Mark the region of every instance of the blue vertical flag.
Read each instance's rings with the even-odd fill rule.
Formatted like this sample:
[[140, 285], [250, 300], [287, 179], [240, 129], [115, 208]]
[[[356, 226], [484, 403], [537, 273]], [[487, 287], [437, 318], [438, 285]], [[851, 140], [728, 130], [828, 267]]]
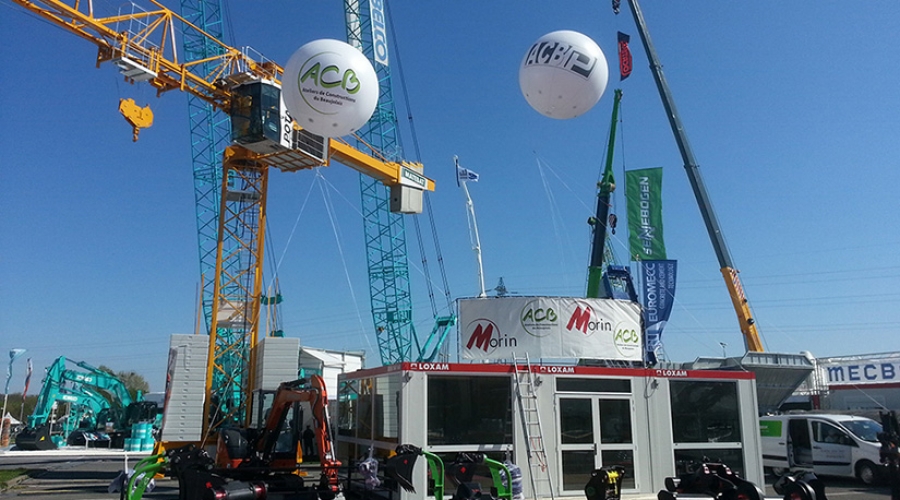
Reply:
[[24, 349], [11, 349], [9, 353], [10, 359], [7, 372], [7, 377], [5, 387], [4, 394], [8, 394], [9, 390], [9, 386], [12, 375], [12, 368], [14, 361], [24, 354], [27, 351]]
[[645, 347], [645, 358], [648, 363], [654, 364], [658, 361], [657, 352], [661, 346], [661, 334], [670, 316], [675, 292], [677, 269], [677, 260], [645, 260], [640, 262], [642, 278], [642, 284], [640, 296], [642, 307], [646, 332]]

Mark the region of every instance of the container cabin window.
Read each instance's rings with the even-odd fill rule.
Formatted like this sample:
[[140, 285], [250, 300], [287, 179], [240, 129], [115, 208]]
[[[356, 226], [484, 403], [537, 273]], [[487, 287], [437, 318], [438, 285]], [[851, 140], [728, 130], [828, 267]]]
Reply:
[[428, 429], [428, 446], [467, 444], [512, 444], [512, 431], [511, 410], [512, 400], [510, 379], [506, 377], [490, 377], [436, 376], [428, 376]]
[[361, 385], [360, 380], [350, 380], [341, 382], [338, 393], [338, 434], [341, 436], [354, 437], [358, 437], [360, 430], [359, 413], [361, 392], [360, 391]]
[[344, 436], [390, 442], [398, 442], [399, 419], [399, 394], [400, 382], [398, 377], [382, 377], [380, 378], [369, 378], [345, 382], [339, 390], [339, 399], [338, 435]]
[[730, 443], [741, 442], [740, 415], [737, 391], [737, 384], [733, 382], [671, 380], [670, 385], [673, 439], [675, 443], [713, 443], [726, 442]]
[[695, 471], [698, 465], [704, 462], [708, 462], [725, 464], [729, 469], [740, 477], [745, 478], [747, 477], [745, 473], [742, 449], [726, 448], [721, 449], [681, 449], [675, 450], [674, 454], [676, 475], [688, 474]]

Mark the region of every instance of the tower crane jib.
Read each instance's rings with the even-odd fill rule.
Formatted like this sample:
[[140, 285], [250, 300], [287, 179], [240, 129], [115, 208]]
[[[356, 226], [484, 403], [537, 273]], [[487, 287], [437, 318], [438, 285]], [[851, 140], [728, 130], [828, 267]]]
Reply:
[[[89, 2], [52, 0], [12, 0], [16, 5], [98, 45], [97, 65], [111, 61], [130, 82], [147, 82], [160, 94], [175, 90], [184, 92], [230, 115], [231, 144], [223, 155], [220, 182], [210, 199], [217, 197], [218, 205], [207, 203], [203, 209], [217, 211], [216, 238], [214, 276], [207, 277], [213, 284], [214, 295], [209, 299], [209, 348], [203, 428], [204, 436], [226, 424], [242, 425], [248, 421], [255, 361], [252, 348], [258, 339], [268, 172], [270, 165], [287, 172], [327, 165], [334, 160], [361, 171], [378, 183], [392, 186], [401, 198], [434, 189], [434, 182], [421, 175], [422, 165], [399, 161], [399, 156], [383, 160], [339, 142], [311, 134], [292, 123], [283, 108], [280, 97], [280, 78], [283, 71], [278, 64], [250, 52], [230, 47], [189, 21], [152, 0], [155, 10], [138, 10], [106, 16], [96, 14]], [[174, 47], [178, 35], [187, 33], [206, 44], [205, 56], [190, 60], [181, 58]], [[415, 203], [400, 203], [397, 210], [415, 210]], [[274, 134], [268, 125], [277, 120]]]

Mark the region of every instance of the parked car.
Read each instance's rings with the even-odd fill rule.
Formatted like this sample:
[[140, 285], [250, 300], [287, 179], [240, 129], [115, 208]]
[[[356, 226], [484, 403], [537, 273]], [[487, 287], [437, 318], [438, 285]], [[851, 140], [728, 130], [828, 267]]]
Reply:
[[866, 484], [873, 484], [884, 472], [884, 467], [880, 462], [880, 444], [876, 435], [883, 430], [881, 424], [868, 418], [848, 415], [813, 413], [759, 417], [762, 442], [763, 465], [778, 476], [790, 469], [808, 469], [819, 475], [855, 477]]

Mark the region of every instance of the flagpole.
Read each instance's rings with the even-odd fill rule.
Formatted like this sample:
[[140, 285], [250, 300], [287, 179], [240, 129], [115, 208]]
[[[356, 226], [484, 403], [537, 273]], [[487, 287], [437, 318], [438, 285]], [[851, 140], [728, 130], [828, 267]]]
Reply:
[[467, 216], [471, 221], [470, 234], [473, 250], [476, 256], [477, 272], [477, 276], [479, 287], [479, 293], [478, 298], [486, 298], [486, 292], [484, 282], [482, 256], [480, 240], [474, 208], [474, 204], [467, 188], [467, 181], [464, 179], [460, 179], [459, 172], [460, 167], [458, 161], [458, 156], [453, 156], [457, 171], [457, 180], [466, 197]]
[[28, 390], [30, 385], [30, 381], [33, 369], [32, 358], [29, 357], [27, 360], [26, 371], [26, 377], [24, 386], [22, 394], [22, 404], [20, 410], [20, 416], [19, 420], [23, 422], [24, 416], [24, 408]]
[[9, 385], [12, 375], [12, 366], [16, 359], [27, 351], [24, 349], [11, 349], [9, 352], [10, 359], [7, 372], [7, 377], [4, 392], [4, 399], [2, 411], [0, 414], [0, 426], [1, 426], [6, 417], [8, 397]]
[[4, 400], [3, 404], [2, 413], [0, 413], [0, 428], [2, 428], [2, 426], [6, 419], [6, 413], [8, 397], [8, 394], [4, 394]]

